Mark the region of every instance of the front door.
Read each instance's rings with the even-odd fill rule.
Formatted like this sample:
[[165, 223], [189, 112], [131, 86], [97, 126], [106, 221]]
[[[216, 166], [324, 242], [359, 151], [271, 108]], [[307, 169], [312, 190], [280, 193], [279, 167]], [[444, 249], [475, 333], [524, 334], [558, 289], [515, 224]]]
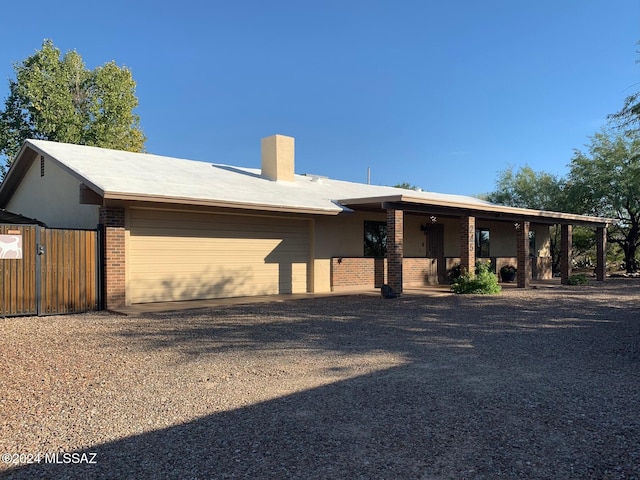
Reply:
[[446, 264], [444, 254], [444, 225], [440, 224], [430, 224], [425, 229], [426, 239], [425, 243], [426, 247], [426, 257], [436, 259], [437, 261], [438, 283], [446, 283]]

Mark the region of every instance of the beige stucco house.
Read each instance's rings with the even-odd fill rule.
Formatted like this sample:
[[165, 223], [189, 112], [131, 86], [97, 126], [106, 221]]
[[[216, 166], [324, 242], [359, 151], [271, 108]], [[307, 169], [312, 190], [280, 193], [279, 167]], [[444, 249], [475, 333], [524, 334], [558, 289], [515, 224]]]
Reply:
[[518, 267], [518, 286], [526, 287], [530, 278], [550, 278], [549, 225], [560, 224], [563, 228], [563, 280], [570, 274], [571, 225], [584, 223], [598, 231], [598, 279], [604, 280], [604, 241], [608, 219], [500, 206], [471, 197], [416, 191], [342, 181], [313, 175], [295, 174], [294, 138], [275, 134], [262, 140], [262, 169], [256, 169], [38, 140], [27, 140], [0, 187], [0, 207], [41, 221], [56, 228], [95, 229], [99, 224], [104, 236], [104, 279], [107, 307], [135, 303], [287, 293], [324, 292], [369, 288], [387, 283], [400, 292], [403, 287], [444, 282], [447, 270], [458, 263], [467, 268], [479, 258], [491, 259], [497, 268], [508, 262]]

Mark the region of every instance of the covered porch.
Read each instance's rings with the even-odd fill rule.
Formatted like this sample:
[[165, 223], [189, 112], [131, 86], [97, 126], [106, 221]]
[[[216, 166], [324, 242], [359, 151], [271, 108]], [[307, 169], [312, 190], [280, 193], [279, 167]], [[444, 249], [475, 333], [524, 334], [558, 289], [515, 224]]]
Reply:
[[[582, 225], [595, 229], [597, 250], [595, 274], [598, 281], [604, 281], [606, 272], [606, 228], [613, 220], [605, 218], [517, 208], [497, 205], [481, 201], [470, 203], [453, 203], [449, 199], [439, 202], [414, 196], [408, 194], [371, 198], [342, 199], [340, 203], [356, 211], [386, 212], [386, 259], [365, 259], [373, 266], [377, 286], [381, 279], [399, 293], [405, 288], [418, 285], [421, 275], [425, 285], [443, 283], [447, 271], [456, 263], [464, 270], [469, 271], [475, 268], [476, 260], [490, 258], [498, 271], [505, 262], [515, 263], [517, 274], [515, 285], [519, 288], [528, 288], [533, 280], [551, 279], [551, 264], [531, 251], [531, 232], [559, 224], [561, 231], [560, 254], [560, 283], [567, 284], [572, 274], [572, 230], [574, 225]], [[514, 255], [488, 255], [483, 251], [477, 251], [477, 226], [488, 223], [499, 225], [504, 237], [515, 244]], [[419, 226], [428, 236], [425, 258], [405, 258], [405, 220], [417, 216], [426, 220]], [[446, 256], [443, 244], [442, 224], [448, 224], [449, 238], [453, 223], [458, 223], [455, 242], [448, 241]], [[353, 259], [333, 259], [342, 263]]]

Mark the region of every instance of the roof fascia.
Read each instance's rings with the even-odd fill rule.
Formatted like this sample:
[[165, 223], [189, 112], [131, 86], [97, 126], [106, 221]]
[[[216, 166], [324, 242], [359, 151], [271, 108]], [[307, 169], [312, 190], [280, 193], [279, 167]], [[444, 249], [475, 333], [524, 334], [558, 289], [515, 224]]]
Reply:
[[482, 218], [507, 221], [528, 219], [536, 223], [559, 224], [568, 224], [603, 227], [616, 223], [615, 219], [563, 213], [548, 211], [528, 209], [489, 204], [480, 206], [471, 204], [451, 204], [451, 202], [431, 202], [420, 199], [420, 203], [416, 204], [405, 202], [383, 202], [382, 207], [406, 210], [415, 210], [429, 212], [433, 210], [431, 204], [444, 209], [450, 214], [456, 211], [460, 214], [476, 216]]
[[465, 203], [436, 199], [429, 199], [408, 195], [392, 195], [379, 197], [365, 197], [341, 200], [340, 203], [346, 205], [365, 205], [379, 202], [382, 209], [391, 208], [402, 210], [408, 210], [430, 212], [440, 208], [443, 213], [453, 214], [452, 213], [475, 215], [481, 214], [488, 215], [488, 218], [508, 220], [522, 220], [523, 217], [533, 220], [537, 223], [562, 224], [575, 224], [604, 227], [617, 222], [615, 219], [540, 210], [527, 209], [491, 204], [483, 204]]
[[0, 187], [0, 208], [5, 208], [7, 205], [11, 197], [24, 177], [37, 156], [37, 152], [30, 148], [28, 148], [25, 141], [20, 151], [11, 165]]
[[176, 197], [164, 197], [152, 195], [131, 194], [112, 192], [108, 192], [103, 195], [105, 201], [114, 202], [135, 202], [186, 205], [226, 208], [232, 208], [246, 210], [252, 210], [273, 212], [294, 213], [335, 216], [340, 214], [349, 209], [317, 209], [311, 208], [248, 203], [232, 202], [228, 202], [216, 200], [202, 200], [190, 198]]

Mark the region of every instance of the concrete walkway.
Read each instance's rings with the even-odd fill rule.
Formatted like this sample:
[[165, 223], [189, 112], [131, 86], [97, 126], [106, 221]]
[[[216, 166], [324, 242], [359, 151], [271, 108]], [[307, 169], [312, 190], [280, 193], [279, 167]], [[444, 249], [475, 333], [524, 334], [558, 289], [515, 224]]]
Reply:
[[[284, 294], [211, 299], [146, 303], [129, 305], [108, 309], [111, 312], [134, 317], [149, 313], [154, 313], [185, 310], [216, 307], [220, 306], [282, 302], [307, 299], [342, 296], [363, 295], [380, 296], [380, 289], [366, 289], [361, 290], [321, 293]], [[450, 289], [450, 285], [432, 285], [419, 287], [404, 287], [403, 296], [423, 296], [440, 297], [453, 295]], [[551, 280], [531, 281], [530, 288], [536, 289], [557, 287], [561, 285], [559, 278]], [[518, 287], [515, 283], [501, 283], [502, 289], [514, 289]]]

